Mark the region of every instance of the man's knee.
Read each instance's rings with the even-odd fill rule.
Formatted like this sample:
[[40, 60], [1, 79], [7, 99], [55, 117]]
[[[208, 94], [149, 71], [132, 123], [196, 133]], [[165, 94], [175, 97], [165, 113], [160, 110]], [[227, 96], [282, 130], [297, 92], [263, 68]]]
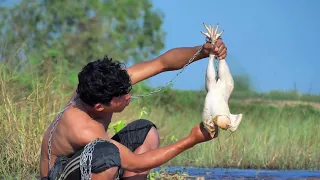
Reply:
[[[159, 148], [160, 141], [159, 134], [156, 128], [155, 127], [151, 127], [151, 128], [147, 134], [145, 139], [143, 143], [139, 147], [135, 149], [134, 153], [139, 154], [141, 154], [151, 150]], [[149, 170], [144, 172], [139, 173], [135, 173], [127, 171], [126, 170], [123, 174], [121, 173], [122, 180], [141, 179], [146, 179], [150, 171]]]
[[156, 128], [154, 127], [152, 127], [149, 131], [142, 145], [139, 146], [134, 152], [134, 153], [139, 154], [141, 154], [148, 151], [159, 148], [160, 143], [160, 139], [159, 134]]
[[[111, 139], [113, 139], [123, 144], [136, 154], [141, 154], [150, 150], [158, 148], [160, 143], [159, 133], [158, 133], [156, 125], [150, 121], [145, 119], [139, 119], [130, 123]], [[122, 168], [120, 172], [120, 177], [124, 179], [126, 179], [129, 177], [133, 179], [145, 179], [149, 171], [144, 172], [139, 174], [123, 170]]]
[[152, 150], [153, 149], [159, 148], [160, 142], [160, 138], [158, 130], [154, 127], [152, 127], [148, 133], [147, 137], [146, 138], [145, 143], [151, 144], [150, 145]]
[[150, 150], [158, 148], [160, 144], [160, 137], [157, 128], [155, 124], [149, 120], [145, 119], [139, 119], [133, 122], [140, 125], [140, 127], [146, 127], [147, 129], [147, 131], [145, 135], [145, 138], [142, 143], [134, 152], [137, 153], [142, 153], [147, 151]]

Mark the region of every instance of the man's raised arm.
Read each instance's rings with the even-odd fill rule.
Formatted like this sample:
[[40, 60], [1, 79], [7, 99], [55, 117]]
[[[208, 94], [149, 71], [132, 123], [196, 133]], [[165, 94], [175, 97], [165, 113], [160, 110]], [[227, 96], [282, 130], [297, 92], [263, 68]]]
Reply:
[[[189, 62], [190, 58], [192, 58], [198, 50], [200, 46], [196, 46], [194, 47], [185, 47], [175, 48], [168, 51], [156, 58], [151, 60], [138, 63], [128, 68], [127, 67], [127, 71], [130, 76], [132, 85], [142, 81], [163, 72], [168, 71], [176, 70], [180, 69]], [[195, 58], [192, 62], [194, 62], [209, 56], [210, 52], [212, 52], [217, 55], [220, 59], [224, 59], [227, 55], [227, 51], [226, 47], [221, 39], [218, 40], [215, 45], [208, 43], [204, 44], [202, 51]], [[75, 91], [70, 101], [74, 99], [77, 95]]]
[[[127, 68], [127, 70], [131, 78], [132, 84], [134, 84], [144, 80], [148, 78], [163, 72], [168, 71], [176, 70], [180, 69], [189, 62], [190, 58], [192, 58], [201, 46], [196, 46], [194, 47], [185, 47], [175, 48], [168, 51], [156, 58], [151, 60], [139, 63]], [[215, 45], [208, 43], [204, 44], [202, 51], [196, 56], [193, 62], [207, 57], [208, 57], [211, 51], [220, 57], [225, 57], [226, 53], [226, 48], [220, 38]]]

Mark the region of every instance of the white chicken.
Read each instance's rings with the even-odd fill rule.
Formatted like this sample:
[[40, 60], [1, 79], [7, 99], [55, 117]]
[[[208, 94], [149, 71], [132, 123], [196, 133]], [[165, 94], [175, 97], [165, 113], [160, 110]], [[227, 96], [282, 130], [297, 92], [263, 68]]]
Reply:
[[[209, 132], [212, 137], [214, 137], [218, 130], [217, 126], [218, 127], [225, 130], [229, 129], [232, 133], [236, 131], [242, 119], [242, 114], [231, 114], [228, 103], [230, 95], [233, 91], [234, 87], [234, 82], [228, 66], [225, 59], [219, 59], [218, 78], [216, 76], [216, 72], [214, 68], [214, 63], [215, 55], [211, 53], [209, 57], [209, 60], [206, 72], [206, 79], [205, 77], [207, 95], [206, 96], [202, 116], [202, 121], [206, 130]], [[223, 32], [217, 33], [219, 24], [217, 25], [215, 31], [213, 26], [209, 26], [209, 27], [204, 24], [204, 26], [208, 32], [200, 32], [203, 34], [210, 40], [214, 45]]]

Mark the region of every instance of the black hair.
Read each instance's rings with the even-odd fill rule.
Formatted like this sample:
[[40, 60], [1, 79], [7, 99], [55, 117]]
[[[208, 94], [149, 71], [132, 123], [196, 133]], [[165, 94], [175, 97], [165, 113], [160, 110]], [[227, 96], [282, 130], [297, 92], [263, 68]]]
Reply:
[[89, 62], [87, 65], [86, 64], [78, 75], [78, 83], [77, 92], [81, 100], [85, 103], [91, 106], [96, 105], [94, 104], [100, 103], [105, 105], [109, 105], [113, 97], [118, 97], [127, 94], [131, 91], [132, 87], [130, 78], [127, 72], [124, 68], [126, 68], [124, 64], [117, 61], [112, 61], [112, 58], [109, 59], [106, 55], [102, 60], [99, 59], [93, 62]]

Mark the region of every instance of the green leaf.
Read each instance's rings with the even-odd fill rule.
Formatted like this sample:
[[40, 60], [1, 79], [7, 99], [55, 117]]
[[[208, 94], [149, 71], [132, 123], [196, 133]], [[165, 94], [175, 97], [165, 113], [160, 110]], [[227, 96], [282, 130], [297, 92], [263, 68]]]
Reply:
[[117, 133], [122, 129], [125, 127], [125, 123], [124, 120], [120, 120], [122, 121], [119, 121], [111, 125], [111, 128], [113, 128], [114, 132]]
[[175, 142], [179, 140], [173, 135], [171, 137], [171, 142]]
[[140, 117], [141, 119], [144, 114], [147, 115], [148, 114], [145, 107], [144, 106], [140, 112], [139, 120], [140, 119]]

